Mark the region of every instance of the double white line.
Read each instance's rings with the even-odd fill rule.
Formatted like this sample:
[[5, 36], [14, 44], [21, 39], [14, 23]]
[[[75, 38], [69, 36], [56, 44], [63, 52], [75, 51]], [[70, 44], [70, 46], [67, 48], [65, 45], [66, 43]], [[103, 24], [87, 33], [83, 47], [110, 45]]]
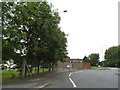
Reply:
[[70, 73], [69, 76], [70, 77], [73, 73]]
[[[71, 78], [69, 78], [70, 82], [73, 84], [73, 87], [78, 87], [76, 85]], [[69, 77], [73, 74], [74, 73], [70, 73], [69, 76]]]
[[76, 85], [70, 77], [69, 79], [70, 81], [73, 85], [73, 87], [78, 87]]
[[[73, 84], [73, 87], [77, 87], [75, 83], [74, 81], [73, 83], [73, 81], [70, 77], [73, 73], [71, 73], [70, 72], [69, 77], [70, 82]], [[84, 72], [82, 71], [76, 71], [78, 72], [73, 72], [75, 73]]]

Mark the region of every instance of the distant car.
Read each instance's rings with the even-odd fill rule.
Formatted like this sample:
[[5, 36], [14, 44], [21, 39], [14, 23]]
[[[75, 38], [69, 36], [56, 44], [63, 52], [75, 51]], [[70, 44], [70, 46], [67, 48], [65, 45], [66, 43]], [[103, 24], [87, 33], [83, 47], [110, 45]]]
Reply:
[[98, 67], [101, 67], [99, 64]]
[[67, 65], [67, 68], [70, 68], [70, 65]]

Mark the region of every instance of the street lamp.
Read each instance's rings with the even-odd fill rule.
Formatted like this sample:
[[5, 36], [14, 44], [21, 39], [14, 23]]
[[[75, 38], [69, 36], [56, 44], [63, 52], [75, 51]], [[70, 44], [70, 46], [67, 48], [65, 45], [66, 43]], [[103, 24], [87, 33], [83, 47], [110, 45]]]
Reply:
[[65, 12], [67, 12], [67, 10], [62, 11]]
[[104, 52], [105, 54], [104, 46], [106, 49], [106, 45], [103, 45], [102, 48], [102, 59], [104, 62]]
[[66, 10], [62, 11], [59, 13], [66, 13], [68, 11]]

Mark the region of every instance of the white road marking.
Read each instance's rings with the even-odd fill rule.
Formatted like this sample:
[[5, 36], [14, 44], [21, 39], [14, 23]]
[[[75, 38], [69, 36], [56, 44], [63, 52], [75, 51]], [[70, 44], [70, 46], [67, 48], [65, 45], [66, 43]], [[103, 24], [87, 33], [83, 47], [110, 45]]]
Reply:
[[43, 85], [38, 87], [39, 88], [43, 88], [50, 84], [52, 82], [50, 81], [48, 82]]
[[70, 72], [69, 77], [73, 74], [75, 73], [84, 72], [82, 71], [79, 71], [75, 72], [71, 73]]
[[69, 76], [70, 77], [73, 73], [70, 73]]
[[71, 74], [71, 72], [69, 75], [70, 78]]
[[[74, 87], [77, 87], [71, 78], [69, 78], [70, 82], [72, 83]], [[75, 73], [84, 72], [82, 71], [79, 71], [75, 72], [71, 73], [70, 72], [69, 77], [73, 74]]]
[[84, 71], [76, 71], [78, 72], [74, 72], [77, 73], [82, 72]]
[[77, 87], [71, 78], [69, 78], [69, 79], [75, 88], [76, 87]]

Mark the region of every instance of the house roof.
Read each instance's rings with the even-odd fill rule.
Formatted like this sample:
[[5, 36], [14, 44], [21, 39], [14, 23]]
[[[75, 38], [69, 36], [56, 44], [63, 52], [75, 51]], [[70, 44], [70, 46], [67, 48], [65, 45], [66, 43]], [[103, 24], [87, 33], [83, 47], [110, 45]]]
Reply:
[[70, 62], [82, 62], [84, 60], [80, 59], [70, 59]]
[[75, 61], [75, 60], [79, 61], [83, 61], [83, 59], [70, 59], [70, 61]]

